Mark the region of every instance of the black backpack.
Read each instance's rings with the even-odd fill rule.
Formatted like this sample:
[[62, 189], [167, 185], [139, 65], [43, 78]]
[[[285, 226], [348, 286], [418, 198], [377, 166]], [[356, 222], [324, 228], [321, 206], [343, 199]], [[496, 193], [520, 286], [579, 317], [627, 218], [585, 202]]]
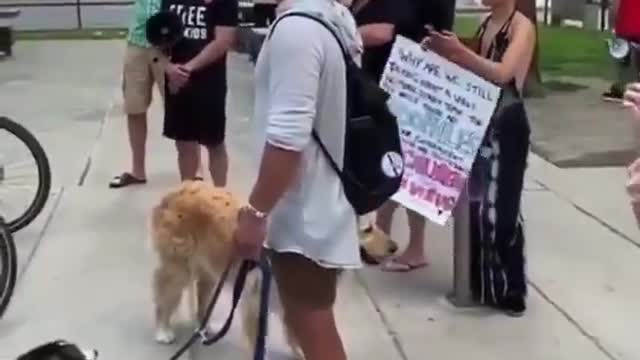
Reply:
[[399, 129], [396, 117], [392, 114], [387, 106], [388, 94], [355, 63], [335, 30], [322, 19], [310, 13], [298, 12], [289, 12], [277, 19], [270, 30], [272, 34], [278, 22], [287, 17], [294, 16], [304, 17], [320, 23], [333, 35], [341, 48], [346, 65], [346, 74], [347, 104], [343, 169], [339, 167], [327, 150], [315, 129], [312, 132], [313, 139], [317, 142], [333, 168], [339, 175], [347, 198], [353, 207], [357, 215], [363, 215], [376, 210], [399, 190], [404, 172], [404, 161], [402, 153]]

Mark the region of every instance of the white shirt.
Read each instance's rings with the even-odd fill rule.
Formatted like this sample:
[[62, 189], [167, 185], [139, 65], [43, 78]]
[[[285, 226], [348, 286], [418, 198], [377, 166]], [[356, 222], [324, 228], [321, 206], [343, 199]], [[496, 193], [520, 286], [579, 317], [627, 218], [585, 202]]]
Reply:
[[[346, 103], [346, 75], [343, 55], [335, 39], [327, 29], [312, 20], [300, 17], [290, 17], [279, 22], [271, 38], [266, 40], [256, 64], [255, 75], [256, 88], [254, 116], [258, 126], [259, 144], [266, 142], [283, 149], [302, 152], [302, 160], [296, 180], [274, 208], [270, 216], [267, 246], [279, 252], [292, 252], [302, 254], [322, 266], [330, 268], [357, 268], [361, 265], [355, 212], [345, 196], [341, 182], [316, 142], [311, 137], [312, 128], [316, 129], [328, 150], [341, 168], [344, 154], [344, 146]], [[288, 11], [300, 10], [317, 12], [338, 24], [343, 24], [336, 12], [332, 0], [300, 0], [292, 2]], [[341, 26], [338, 31], [350, 31]]]

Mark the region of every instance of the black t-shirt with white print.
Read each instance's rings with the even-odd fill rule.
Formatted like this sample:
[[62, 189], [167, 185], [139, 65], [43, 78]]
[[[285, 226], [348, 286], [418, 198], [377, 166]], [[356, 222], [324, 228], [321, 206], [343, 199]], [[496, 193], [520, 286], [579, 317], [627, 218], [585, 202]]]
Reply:
[[[211, 0], [209, 3], [204, 0], [163, 0], [163, 10], [168, 10], [176, 13], [181, 17], [184, 27], [183, 37], [171, 50], [171, 61], [175, 63], [185, 63], [193, 58], [212, 41], [215, 40], [215, 28], [218, 26], [224, 26], [235, 27], [238, 23], [238, 0]], [[224, 56], [200, 71], [213, 75], [214, 74], [224, 77], [226, 71], [226, 56]]]

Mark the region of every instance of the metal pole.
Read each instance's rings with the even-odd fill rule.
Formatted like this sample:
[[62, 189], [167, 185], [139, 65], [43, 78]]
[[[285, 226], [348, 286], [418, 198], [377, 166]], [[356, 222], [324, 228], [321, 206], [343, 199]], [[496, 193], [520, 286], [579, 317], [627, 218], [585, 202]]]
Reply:
[[468, 189], [466, 185], [461, 192], [459, 199], [453, 213], [454, 219], [454, 228], [453, 232], [454, 242], [454, 257], [453, 261], [454, 269], [454, 279], [453, 290], [448, 296], [449, 301], [456, 307], [471, 307], [475, 305], [472, 294], [470, 277], [471, 273], [470, 225], [469, 201]]
[[549, 24], [549, 18], [548, 20], [549, 14], [549, 0], [545, 0], [544, 7], [544, 24], [547, 25]]
[[76, 0], [76, 10], [77, 22], [77, 26], [78, 30], [81, 30], [83, 27], [82, 17], [81, 4], [81, 0]]

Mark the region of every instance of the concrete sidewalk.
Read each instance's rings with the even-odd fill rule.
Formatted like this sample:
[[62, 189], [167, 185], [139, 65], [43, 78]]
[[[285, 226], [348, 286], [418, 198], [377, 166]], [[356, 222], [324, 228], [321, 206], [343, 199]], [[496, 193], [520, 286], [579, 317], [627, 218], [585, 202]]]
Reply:
[[[452, 282], [452, 251], [451, 228], [430, 226], [427, 237], [431, 267], [409, 274], [387, 274], [372, 268], [347, 275], [342, 283], [337, 312], [351, 358], [388, 360], [436, 358], [455, 360], [481, 359], [564, 360], [640, 360], [640, 344], [634, 338], [640, 315], [637, 305], [640, 295], [636, 279], [640, 269], [637, 228], [627, 213], [623, 190], [623, 172], [561, 170], [533, 156], [525, 198], [531, 288], [530, 311], [520, 320], [484, 310], [456, 310], [443, 299]], [[107, 188], [107, 182], [129, 164], [124, 122], [119, 95], [107, 120], [100, 139], [91, 154], [91, 169], [82, 187], [68, 185], [37, 252], [22, 280], [9, 313], [0, 323], [0, 358], [8, 358], [43, 341], [62, 337], [99, 350], [103, 359], [167, 359], [174, 348], [154, 344], [153, 340], [149, 282], [153, 261], [146, 244], [148, 210], [167, 188], [177, 183], [174, 146], [160, 137], [160, 114], [157, 103], [152, 112], [147, 186], [114, 191]], [[245, 196], [255, 173], [255, 160], [248, 156], [257, 144], [252, 139], [250, 116], [252, 109], [252, 69], [243, 57], [233, 57], [230, 68], [229, 149], [232, 156], [230, 186], [237, 193]], [[193, 359], [222, 358], [231, 360], [244, 358], [237, 324], [228, 338], [213, 347], [190, 352]], [[274, 360], [288, 358], [276, 328], [268, 343]], [[407, 237], [406, 218], [399, 214], [392, 236], [402, 243]], [[183, 340], [189, 330], [183, 321]], [[59, 142], [69, 141], [61, 136]]]

